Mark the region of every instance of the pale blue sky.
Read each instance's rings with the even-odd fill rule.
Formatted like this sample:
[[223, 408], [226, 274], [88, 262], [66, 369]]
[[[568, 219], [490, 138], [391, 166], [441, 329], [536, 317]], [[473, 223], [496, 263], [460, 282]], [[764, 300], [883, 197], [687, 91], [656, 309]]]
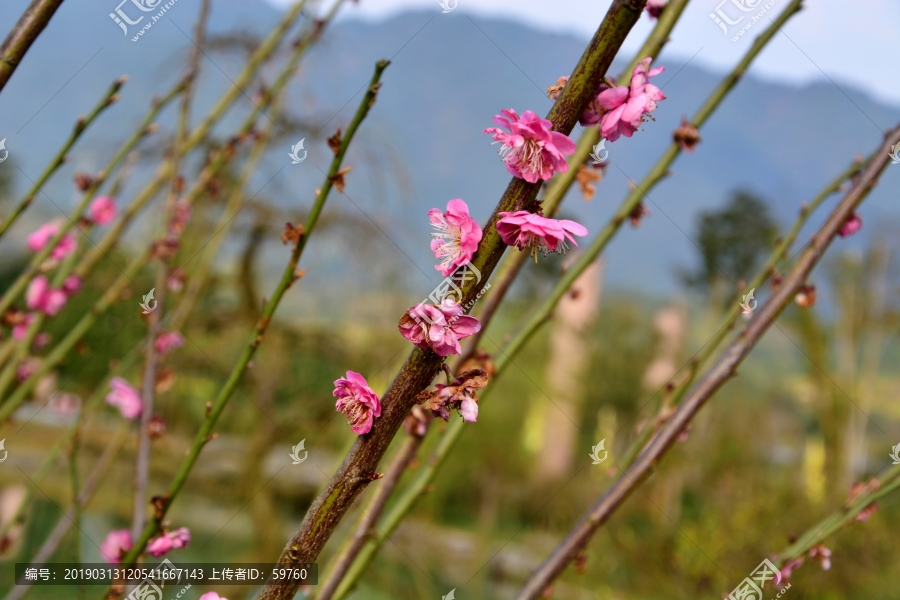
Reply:
[[[792, 18], [784, 30], [785, 35], [774, 40], [753, 66], [754, 74], [765, 78], [803, 83], [810, 80], [831, 78], [837, 85], [849, 84], [865, 90], [881, 100], [900, 106], [900, 0], [806, 0], [804, 10]], [[749, 21], [749, 17], [730, 29], [727, 37], [709, 16], [723, 0], [691, 0], [674, 33], [665, 54], [685, 60], [692, 58], [695, 64], [721, 70], [729, 68], [752, 42], [757, 30], [767, 24], [769, 15], [780, 10], [789, 0], [777, 0], [767, 14], [736, 42], [731, 41], [733, 32]], [[546, 30], [571, 32], [586, 38], [591, 35], [610, 4], [609, 0], [459, 0], [456, 10], [475, 16], [503, 17]], [[432, 10], [443, 17], [437, 0], [361, 0], [358, 5], [348, 2], [342, 13], [343, 18], [383, 19], [409, 9]], [[629, 37], [625, 49], [636, 49], [651, 26], [645, 15]], [[742, 14], [727, 0], [722, 9], [733, 21]], [[754, 15], [771, 0], [763, 0], [749, 15]], [[284, 6], [292, 0], [267, 0], [273, 4]], [[746, 0], [750, 5], [760, 0]]]

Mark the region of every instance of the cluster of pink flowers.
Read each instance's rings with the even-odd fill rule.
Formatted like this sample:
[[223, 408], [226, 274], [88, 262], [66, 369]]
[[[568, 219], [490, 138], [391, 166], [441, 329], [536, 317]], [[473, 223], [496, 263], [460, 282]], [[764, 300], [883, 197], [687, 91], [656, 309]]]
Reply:
[[[99, 547], [107, 562], [118, 565], [122, 558], [134, 546], [130, 531], [126, 529], [111, 530]], [[189, 529], [185, 528], [179, 528], [152, 539], [148, 543], [146, 551], [151, 555], [158, 558], [173, 550], [183, 548], [189, 544], [191, 537]]]
[[649, 82], [649, 78], [653, 77], [664, 71], [664, 67], [650, 68], [652, 57], [647, 57], [634, 68], [630, 86], [618, 86], [612, 87], [602, 83], [597, 95], [581, 117], [581, 123], [586, 126], [599, 124], [601, 135], [609, 141], [616, 141], [620, 136], [631, 137], [656, 108], [658, 102], [666, 98], [659, 88]]
[[183, 527], [172, 531], [167, 532], [160, 536], [150, 540], [147, 545], [147, 552], [154, 557], [158, 558], [173, 550], [183, 548], [189, 544], [191, 537], [189, 529]]
[[[810, 549], [807, 554], [808, 557], [819, 561], [820, 565], [823, 570], [830, 570], [832, 565], [831, 561], [832, 551], [820, 543]], [[789, 579], [793, 571], [800, 567], [804, 562], [804, 556], [799, 556], [780, 569], [781, 578], [785, 580]]]
[[30, 282], [25, 295], [26, 306], [30, 310], [43, 312], [45, 315], [52, 316], [57, 314], [67, 302], [68, 296], [64, 290], [50, 287], [48, 280], [44, 275], [38, 275]]
[[470, 216], [467, 204], [461, 199], [449, 200], [446, 213], [437, 208], [430, 209], [428, 213], [429, 220], [437, 232], [431, 234], [434, 238], [431, 243], [431, 248], [437, 258], [441, 260], [440, 264], [434, 267], [447, 277], [460, 266], [470, 261], [476, 250], [482, 238], [482, 230], [476, 221]]
[[381, 416], [381, 403], [379, 397], [369, 386], [367, 381], [361, 374], [348, 370], [345, 378], [339, 378], [334, 382], [335, 388], [332, 395], [337, 398], [335, 409], [346, 414], [352, 431], [360, 435], [369, 433], [373, 427], [374, 419]]
[[109, 383], [112, 391], [105, 397], [106, 403], [110, 405], [118, 408], [122, 416], [127, 419], [136, 419], [140, 417], [143, 411], [143, 401], [138, 391], [126, 381], [118, 377], [113, 377]]
[[[60, 226], [56, 223], [46, 223], [27, 237], [26, 244], [29, 249], [34, 252], [39, 252], [44, 249], [51, 240], [60, 233]], [[55, 260], [61, 260], [77, 250], [77, 243], [74, 237], [70, 233], [66, 233], [57, 244], [50, 253], [50, 257]]]
[[399, 327], [400, 333], [419, 348], [432, 350], [439, 356], [445, 357], [454, 354], [461, 354], [461, 347], [459, 341], [479, 331], [481, 326], [476, 318], [463, 314], [462, 306], [446, 298], [439, 306], [419, 304], [409, 309], [400, 320]]
[[491, 133], [495, 142], [502, 144], [499, 153], [509, 173], [530, 183], [550, 179], [554, 173], [565, 173], [569, 169], [565, 157], [574, 153], [576, 148], [574, 143], [568, 136], [551, 130], [553, 122], [541, 118], [531, 110], [526, 110], [521, 117], [513, 109], [504, 109], [493, 118], [496, 124], [509, 130], [509, 134], [496, 127], [484, 129], [483, 133]]

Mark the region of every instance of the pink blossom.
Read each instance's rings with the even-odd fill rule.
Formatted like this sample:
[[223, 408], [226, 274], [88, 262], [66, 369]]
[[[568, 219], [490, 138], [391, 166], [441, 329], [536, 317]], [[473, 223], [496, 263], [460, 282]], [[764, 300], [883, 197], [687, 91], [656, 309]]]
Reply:
[[856, 213], [854, 212], [842, 226], [838, 233], [842, 237], [848, 237], [856, 233], [861, 229], [863, 225], [861, 217]]
[[53, 410], [57, 412], [60, 416], [66, 417], [77, 413], [81, 406], [81, 400], [78, 395], [70, 393], [62, 393], [53, 397], [49, 402]]
[[370, 432], [375, 418], [381, 417], [381, 403], [379, 397], [369, 386], [366, 380], [361, 374], [348, 370], [345, 378], [339, 378], [334, 382], [335, 388], [332, 395], [338, 399], [335, 404], [336, 411], [346, 413], [352, 432], [359, 434], [366, 434]]
[[28, 248], [34, 252], [37, 252], [43, 249], [52, 238], [59, 233], [59, 227], [54, 223], [48, 223], [43, 225], [34, 232], [28, 236], [26, 244]]
[[76, 275], [69, 275], [64, 281], [62, 290], [69, 296], [73, 295], [79, 291], [82, 285], [82, 281], [80, 277]]
[[809, 550], [808, 555], [811, 558], [817, 559], [820, 563], [822, 570], [830, 570], [831, 566], [831, 558], [832, 554], [830, 549], [819, 543], [818, 545], [814, 546]]
[[158, 336], [155, 342], [155, 348], [158, 353], [162, 355], [181, 347], [184, 343], [183, 337], [177, 332], [164, 332]]
[[[58, 225], [54, 223], [47, 223], [28, 236], [26, 244], [29, 249], [35, 252], [39, 252], [58, 234], [60, 230]], [[52, 251], [51, 257], [56, 260], [60, 260], [73, 252], [77, 249], [77, 242], [70, 234], [66, 234]]]
[[482, 231], [479, 225], [469, 214], [467, 203], [460, 199], [453, 199], [448, 202], [447, 211], [442, 213], [439, 208], [431, 208], [428, 213], [430, 222], [437, 232], [431, 234], [434, 238], [431, 243], [431, 248], [437, 258], [442, 262], [434, 267], [447, 277], [460, 266], [470, 261], [482, 238]]
[[479, 331], [481, 326], [476, 318], [464, 314], [461, 306], [449, 300], [444, 300], [440, 306], [419, 304], [409, 309], [400, 320], [399, 329], [403, 336], [418, 347], [425, 349], [429, 348], [441, 357], [462, 353], [459, 341]]
[[35, 351], [39, 351], [48, 345], [51, 339], [51, 335], [47, 332], [39, 332], [35, 337], [33, 343], [33, 347]]
[[645, 9], [650, 17], [654, 19], [658, 18], [667, 4], [667, 0], [647, 0], [645, 7]]
[[427, 405], [432, 411], [433, 415], [448, 421], [451, 409], [459, 409], [465, 422], [476, 422], [478, 414], [478, 404], [477, 391], [484, 388], [488, 382], [487, 373], [481, 369], [474, 369], [462, 373], [449, 384], [436, 384], [437, 391]]
[[13, 340], [20, 341], [26, 337], [28, 329], [35, 317], [34, 313], [30, 313], [25, 316], [21, 322], [13, 326], [12, 331]]
[[173, 550], [185, 547], [189, 544], [191, 537], [190, 532], [188, 528], [180, 528], [148, 541], [147, 552], [156, 558], [160, 557]]
[[30, 310], [38, 310], [49, 316], [57, 314], [65, 304], [67, 300], [65, 292], [59, 289], [50, 288], [47, 278], [42, 275], [38, 275], [30, 282], [25, 294], [26, 304]]
[[551, 219], [525, 211], [517, 211], [512, 213], [506, 212], [499, 212], [500, 218], [496, 224], [497, 230], [505, 244], [517, 247], [521, 250], [530, 249], [533, 256], [539, 251], [545, 255], [551, 252], [564, 253], [567, 248], [566, 239], [577, 245], [572, 235], [585, 236], [589, 232], [583, 226], [573, 221]]
[[786, 581], [791, 577], [792, 571], [798, 568], [802, 565], [804, 561], [804, 557], [800, 556], [791, 561], [781, 568], [780, 572], [782, 580]]
[[530, 110], [526, 110], [521, 117], [512, 109], [504, 109], [492, 119], [499, 126], [509, 129], [510, 134], [494, 127], [484, 129], [483, 133], [492, 133], [495, 143], [501, 143], [500, 155], [509, 173], [530, 183], [550, 179], [554, 172], [565, 173], [568, 169], [568, 164], [564, 157], [575, 152], [576, 147], [570, 138], [560, 132], [550, 131], [553, 125], [551, 121], [541, 118]]
[[133, 545], [131, 534], [126, 528], [119, 530], [114, 530], [110, 531], [100, 546], [100, 550], [107, 562], [114, 564], [119, 563], [123, 554], [128, 552]]
[[106, 196], [101, 196], [94, 199], [88, 207], [88, 212], [89, 218], [95, 225], [102, 226], [106, 225], [115, 219], [117, 212], [116, 202], [113, 198]]
[[127, 419], [135, 419], [141, 416], [143, 408], [143, 401], [138, 391], [123, 379], [114, 376], [109, 383], [112, 390], [105, 398], [106, 403], [119, 409], [122, 416]]
[[220, 596], [215, 592], [208, 592], [200, 596], [199, 600], [228, 600], [228, 599]]
[[658, 102], [666, 98], [659, 88], [648, 82], [649, 78], [655, 76], [664, 71], [663, 67], [649, 69], [653, 58], [649, 57], [643, 60], [635, 67], [629, 87], [622, 86], [610, 87], [605, 84], [601, 85], [597, 95], [581, 118], [582, 125], [600, 124], [601, 135], [610, 141], [616, 141], [622, 134], [630, 138], [644, 121], [645, 115], [649, 116], [656, 108]]

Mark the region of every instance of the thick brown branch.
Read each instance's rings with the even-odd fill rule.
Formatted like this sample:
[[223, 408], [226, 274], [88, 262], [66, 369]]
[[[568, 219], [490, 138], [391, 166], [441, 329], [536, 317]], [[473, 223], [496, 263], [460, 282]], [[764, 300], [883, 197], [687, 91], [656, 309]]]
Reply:
[[45, 28], [64, 0], [34, 0], [21, 16], [0, 47], [0, 92], [4, 87], [35, 40]]

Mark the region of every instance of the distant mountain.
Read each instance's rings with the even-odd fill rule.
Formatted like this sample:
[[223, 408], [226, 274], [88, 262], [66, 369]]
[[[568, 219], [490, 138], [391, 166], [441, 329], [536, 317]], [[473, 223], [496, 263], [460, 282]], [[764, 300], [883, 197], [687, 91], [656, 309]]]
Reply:
[[[278, 173], [263, 193], [283, 205], [307, 206], [331, 155], [323, 139], [347, 123], [378, 58], [391, 59], [377, 104], [360, 131], [347, 162], [359, 166], [348, 177], [347, 198], [335, 196], [326, 211], [341, 211], [376, 224], [370, 241], [351, 236], [315, 246], [305, 259], [307, 288], [334, 302], [371, 292], [380, 284], [365, 275], [372, 263], [392, 264], [392, 275], [410, 287], [410, 302], [424, 296], [440, 278], [428, 247], [427, 209], [463, 197], [480, 220], [485, 220], [510, 179], [483, 130], [502, 107], [546, 113], [551, 104], [543, 90], [575, 65], [587, 40], [539, 32], [509, 21], [470, 18], [461, 8], [447, 15], [436, 11], [408, 13], [380, 23], [345, 20], [333, 25], [305, 62], [291, 95], [290, 110], [307, 122], [309, 160], [294, 166], [287, 155], [296, 139], [286, 140], [264, 159], [254, 190]], [[675, 269], [695, 264], [694, 223], [699, 211], [722, 204], [734, 188], [750, 189], [766, 198], [784, 225], [795, 216], [801, 201], [809, 198], [859, 152], [867, 153], [881, 141], [881, 131], [900, 120], [900, 107], [883, 105], [855, 89], [825, 81], [800, 88], [758, 81], [750, 71], [702, 131], [703, 142], [694, 153], [678, 158], [671, 177], [649, 193], [651, 215], [636, 231], [626, 226], [609, 248], [607, 278], [613, 285], [666, 294], [678, 286]], [[0, 132], [13, 159], [0, 168], [18, 167], [33, 179], [65, 137], [77, 114], [88, 111], [115, 76], [130, 75], [121, 102], [110, 110], [74, 152], [68, 169], [97, 169], [142, 114], [152, 94], [163, 91], [180, 73], [198, 3], [178, 2], [137, 42], [131, 42], [108, 16], [116, 3], [68, 0], [40, 38], [0, 98]], [[592, 232], [598, 230], [627, 192], [627, 176], [639, 181], [659, 156], [682, 117], [693, 113], [722, 76], [692, 66], [669, 62], [664, 52], [657, 61], [668, 69], [656, 79], [668, 97], [640, 133], [608, 145], [611, 165], [594, 201], [585, 203], [576, 191], [565, 201], [564, 212], [582, 221]], [[279, 15], [266, 3], [213, 2], [212, 29], [218, 33], [234, 29], [260, 33], [270, 28]], [[900, 221], [899, 166], [890, 168], [862, 211], [865, 234], [841, 244], [860, 244], [881, 224]], [[204, 68], [199, 104], [207, 107], [239, 71], [241, 56], [211, 52]], [[18, 228], [25, 234], [38, 213], [50, 214], [74, 201], [70, 179], [59, 175], [49, 184], [32, 217]], [[0, 22], [4, 32], [27, 4], [26, 0], [7, 0]], [[246, 112], [251, 100], [243, 98], [218, 130], [225, 134]], [[264, 258], [272, 270], [282, 265], [283, 248], [274, 242]], [[358, 275], [334, 279], [335, 268]], [[16, 173], [17, 189], [23, 190], [28, 180]]]

